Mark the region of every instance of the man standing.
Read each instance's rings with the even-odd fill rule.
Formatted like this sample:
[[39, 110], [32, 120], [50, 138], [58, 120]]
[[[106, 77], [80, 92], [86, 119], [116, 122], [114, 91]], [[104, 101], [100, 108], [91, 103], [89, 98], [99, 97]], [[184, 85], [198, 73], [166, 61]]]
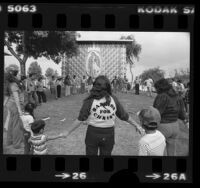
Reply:
[[27, 80], [27, 88], [28, 98], [28, 102], [34, 103], [36, 107], [38, 104], [38, 97], [36, 93], [36, 87], [35, 83], [36, 75], [35, 73], [31, 73], [30, 72], [29, 77]]
[[127, 93], [128, 80], [125, 75], [124, 77], [124, 81], [123, 79], [124, 82], [123, 86], [124, 88], [124, 92]]
[[138, 95], [139, 95], [139, 91], [140, 81], [138, 77], [136, 77], [135, 82], [135, 94]]
[[145, 80], [144, 84], [145, 83], [147, 87], [147, 95], [151, 97], [152, 97], [152, 92], [153, 80], [150, 78], [146, 79], [148, 80]]

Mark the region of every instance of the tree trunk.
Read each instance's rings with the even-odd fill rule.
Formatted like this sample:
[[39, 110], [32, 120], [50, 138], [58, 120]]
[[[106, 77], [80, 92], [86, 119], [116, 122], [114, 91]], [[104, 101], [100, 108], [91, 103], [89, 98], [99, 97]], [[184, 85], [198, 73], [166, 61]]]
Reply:
[[133, 86], [133, 75], [132, 68], [133, 66], [130, 62], [129, 65], [131, 76], [131, 89]]
[[21, 75], [26, 76], [26, 68], [25, 63], [27, 62], [21, 61], [20, 63]]
[[21, 75], [27, 76], [26, 75], [26, 67], [25, 67], [27, 59], [28, 59], [28, 55], [26, 54], [25, 53], [25, 44], [24, 37], [23, 35], [23, 39], [22, 41], [24, 45], [24, 55], [22, 60], [19, 55], [15, 52], [8, 41], [4, 40], [5, 44], [12, 55], [19, 61], [20, 65]]
[[28, 55], [26, 53], [26, 47], [25, 38], [25, 34], [26, 34], [24, 30], [22, 38], [23, 50], [23, 56], [24, 54], [22, 61], [21, 63], [20, 61], [21, 71], [21, 75], [26, 76], [26, 65], [25, 67], [26, 63], [27, 59], [28, 59]]

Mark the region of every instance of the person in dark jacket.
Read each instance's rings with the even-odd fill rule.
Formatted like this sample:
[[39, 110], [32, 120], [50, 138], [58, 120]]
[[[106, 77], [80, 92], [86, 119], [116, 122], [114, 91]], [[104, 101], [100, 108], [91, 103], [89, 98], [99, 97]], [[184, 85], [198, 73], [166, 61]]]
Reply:
[[158, 95], [156, 97], [154, 101], [153, 107], [157, 108], [159, 111], [161, 115], [161, 122], [158, 128], [159, 131], [164, 135], [166, 139], [166, 143], [167, 155], [170, 156], [175, 156], [176, 154], [176, 142], [179, 132], [179, 126], [178, 119], [180, 119], [184, 121], [186, 120], [186, 115], [183, 101], [175, 91], [171, 85], [165, 78], [158, 80], [155, 84], [155, 88], [157, 92]]

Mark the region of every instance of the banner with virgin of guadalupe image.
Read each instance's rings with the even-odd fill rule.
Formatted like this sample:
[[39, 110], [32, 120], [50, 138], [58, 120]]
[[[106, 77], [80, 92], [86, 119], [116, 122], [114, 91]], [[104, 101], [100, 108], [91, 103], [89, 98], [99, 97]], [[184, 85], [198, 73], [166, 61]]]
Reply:
[[101, 50], [98, 51], [94, 49], [90, 50], [92, 49], [88, 49], [88, 54], [86, 60], [86, 71], [89, 77], [90, 75], [93, 78], [95, 78], [101, 74], [101, 58], [99, 52]]

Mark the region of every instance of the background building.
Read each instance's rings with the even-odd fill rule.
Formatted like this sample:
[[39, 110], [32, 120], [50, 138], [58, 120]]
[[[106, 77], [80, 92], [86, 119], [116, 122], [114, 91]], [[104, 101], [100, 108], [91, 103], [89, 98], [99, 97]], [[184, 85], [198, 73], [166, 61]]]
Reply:
[[68, 74], [69, 74], [71, 78], [73, 75], [77, 75], [80, 80], [84, 75], [89, 76], [96, 77], [99, 75], [106, 75], [109, 79], [113, 79], [115, 75], [116, 76], [124, 77], [126, 73], [126, 44], [132, 41], [130, 40], [114, 40], [110, 41], [104, 40], [105, 41], [99, 40], [78, 40], [77, 42], [79, 46], [79, 51], [78, 55], [73, 57], [69, 59], [70, 58], [63, 57], [62, 62], [62, 76], [64, 77]]

